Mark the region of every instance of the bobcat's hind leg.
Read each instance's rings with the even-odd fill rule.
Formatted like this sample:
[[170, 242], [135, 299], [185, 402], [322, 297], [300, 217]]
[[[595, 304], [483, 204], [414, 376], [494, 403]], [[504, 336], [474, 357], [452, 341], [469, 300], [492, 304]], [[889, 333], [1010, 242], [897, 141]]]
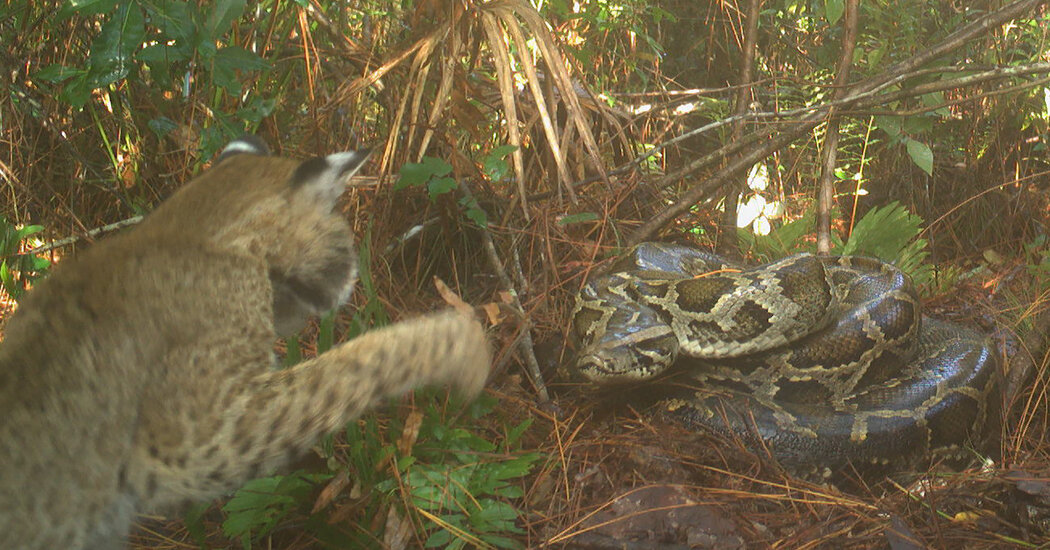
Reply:
[[490, 366], [490, 351], [481, 325], [472, 318], [450, 311], [409, 320], [367, 333], [289, 369], [246, 377], [240, 386], [217, 394], [211, 421], [196, 422], [197, 429], [210, 426], [210, 433], [197, 433], [182, 445], [166, 446], [142, 442], [137, 450], [139, 479], [135, 479], [146, 508], [167, 508], [184, 502], [209, 499], [236, 488], [249, 479], [280, 467], [309, 448], [321, 436], [336, 430], [386, 398], [396, 397], [416, 387], [433, 384], [451, 383], [467, 396], [474, 396], [484, 385]]

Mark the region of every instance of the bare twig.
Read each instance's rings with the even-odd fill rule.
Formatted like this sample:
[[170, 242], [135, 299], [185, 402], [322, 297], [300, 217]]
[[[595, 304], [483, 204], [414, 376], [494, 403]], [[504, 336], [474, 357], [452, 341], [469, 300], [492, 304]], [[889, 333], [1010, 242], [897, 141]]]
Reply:
[[65, 247], [76, 243], [85, 239], [93, 239], [105, 233], [111, 232], [122, 228], [137, 224], [142, 220], [144, 216], [138, 215], [130, 218], [89, 230], [84, 235], [76, 235], [57, 240], [30, 250], [27, 254], [38, 254]]
[[[534, 345], [531, 335], [532, 324], [522, 305], [517, 291], [500, 259], [490, 232], [483, 227], [481, 233], [486, 255], [502, 286], [511, 298], [511, 305], [520, 318], [520, 337], [517, 342], [541, 401], [548, 401], [549, 397], [534, 349]], [[466, 181], [460, 180], [459, 185], [460, 192], [469, 200], [473, 199], [473, 195]]]
[[[822, 170], [818, 195], [817, 222], [817, 251], [821, 254], [829, 254], [831, 249], [831, 210], [834, 192], [835, 170], [837, 159], [837, 148], [839, 140], [839, 118], [834, 117], [834, 109], [829, 109], [828, 114], [829, 119], [825, 134]], [[839, 99], [847, 93], [846, 85], [849, 80], [857, 34], [859, 15], [858, 0], [847, 0], [845, 7], [845, 17], [843, 21], [842, 52], [838, 63], [833, 99]]]
[[[761, 0], [749, 0], [746, 24], [746, 31], [742, 54], [743, 58], [740, 80], [741, 87], [736, 90], [733, 114], [739, 116], [749, 111], [752, 95], [753, 70], [757, 38], [757, 32]], [[730, 185], [730, 189], [726, 196], [722, 225], [717, 237], [717, 251], [732, 257], [738, 256], [737, 236], [736, 227], [740, 192], [744, 186], [741, 180]], [[733, 124], [729, 142], [734, 144], [742, 140], [745, 127], [743, 118]]]

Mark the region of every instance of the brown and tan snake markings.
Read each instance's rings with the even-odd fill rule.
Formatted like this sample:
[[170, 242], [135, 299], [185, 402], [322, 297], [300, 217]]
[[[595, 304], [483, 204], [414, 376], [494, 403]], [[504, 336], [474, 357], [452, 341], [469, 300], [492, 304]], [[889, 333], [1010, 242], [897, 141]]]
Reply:
[[578, 346], [574, 373], [596, 384], [640, 383], [671, 372], [675, 383], [667, 385], [662, 404], [664, 412], [692, 426], [741, 437], [755, 449], [768, 448], [786, 468], [802, 475], [824, 479], [847, 468], [861, 472], [904, 472], [927, 465], [932, 457], [958, 461], [974, 457], [996, 432], [999, 400], [998, 354], [988, 337], [967, 327], [925, 316], [911, 279], [891, 264], [864, 257], [820, 257], [802, 253], [760, 267], [742, 268], [711, 254], [680, 245], [643, 243], [607, 271], [589, 281], [577, 297], [572, 332]]

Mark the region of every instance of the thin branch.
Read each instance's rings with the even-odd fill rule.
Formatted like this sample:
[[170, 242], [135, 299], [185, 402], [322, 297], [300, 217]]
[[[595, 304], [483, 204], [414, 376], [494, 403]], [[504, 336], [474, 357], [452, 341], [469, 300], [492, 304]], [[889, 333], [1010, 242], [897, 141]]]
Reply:
[[[839, 141], [839, 118], [834, 116], [834, 109], [828, 111], [829, 120], [825, 135], [822, 169], [818, 194], [817, 223], [817, 251], [821, 254], [829, 254], [831, 249], [831, 210], [834, 192], [835, 172], [837, 161], [837, 149]], [[849, 92], [846, 87], [849, 80], [857, 35], [859, 12], [858, 0], [846, 0], [841, 53], [834, 82], [836, 87], [833, 92], [833, 98], [838, 99]]]
[[[749, 111], [753, 94], [751, 86], [754, 80], [753, 69], [756, 54], [757, 34], [761, 0], [750, 0], [746, 17], [746, 30], [742, 53], [743, 63], [740, 72], [740, 88], [736, 90], [733, 114], [739, 116]], [[740, 181], [731, 185], [725, 201], [721, 228], [717, 235], [717, 250], [721, 253], [732, 257], [739, 256], [736, 229], [740, 192], [746, 182]], [[730, 135], [730, 142], [734, 144], [742, 140], [745, 127], [744, 120], [734, 122]]]
[[130, 218], [92, 229], [81, 235], [72, 236], [51, 242], [28, 251], [28, 254], [34, 255], [71, 245], [85, 239], [93, 239], [103, 234], [137, 224], [144, 218], [141, 214]]
[[[482, 228], [481, 233], [485, 252], [491, 266], [496, 273], [501, 285], [511, 298], [511, 305], [521, 320], [520, 337], [517, 342], [540, 399], [545, 402], [549, 400], [549, 395], [534, 350], [534, 345], [531, 335], [532, 324], [521, 303], [519, 295], [508, 274], [498, 254], [491, 234], [486, 228]], [[460, 180], [459, 185], [460, 192], [469, 200], [473, 200], [474, 197], [466, 181]]]

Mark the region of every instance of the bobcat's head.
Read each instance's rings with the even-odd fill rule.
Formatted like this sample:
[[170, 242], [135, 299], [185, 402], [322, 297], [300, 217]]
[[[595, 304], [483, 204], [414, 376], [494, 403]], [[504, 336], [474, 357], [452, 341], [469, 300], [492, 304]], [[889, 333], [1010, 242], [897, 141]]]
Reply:
[[335, 153], [302, 161], [270, 156], [268, 148], [256, 137], [244, 137], [230, 143], [210, 168], [167, 200], [143, 222], [142, 233], [161, 234], [175, 232], [185, 238], [201, 238], [219, 247], [258, 257], [265, 262], [273, 287], [275, 330], [283, 336], [300, 329], [307, 316], [324, 312], [347, 301], [357, 277], [357, 258], [349, 224], [336, 205], [349, 179], [369, 157], [369, 150]]

